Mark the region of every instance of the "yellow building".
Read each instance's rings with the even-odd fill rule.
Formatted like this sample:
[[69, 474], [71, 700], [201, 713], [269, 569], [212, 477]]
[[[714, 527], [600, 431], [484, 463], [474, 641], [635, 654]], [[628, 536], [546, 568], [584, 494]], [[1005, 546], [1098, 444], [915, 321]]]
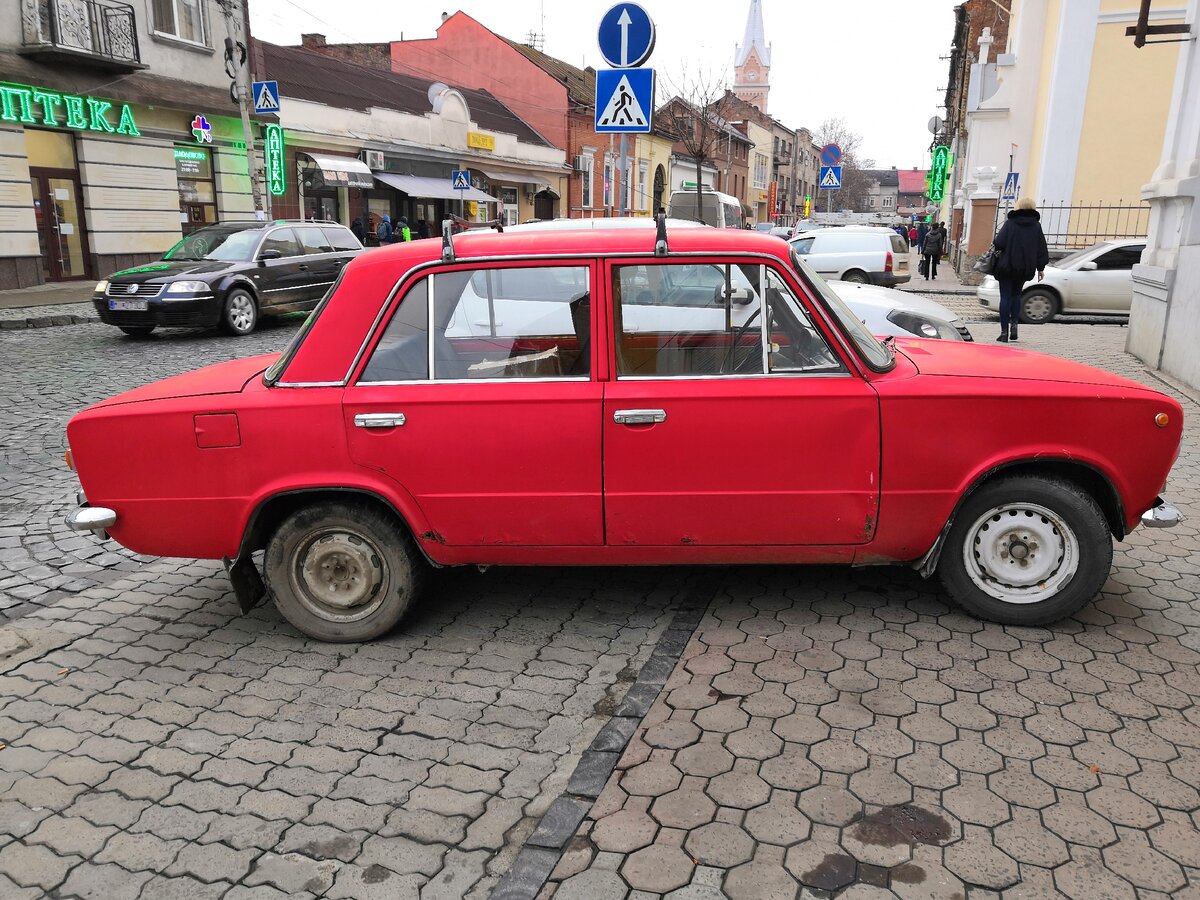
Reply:
[[648, 134], [638, 134], [633, 142], [634, 156], [630, 165], [630, 186], [632, 198], [628, 204], [629, 215], [652, 216], [660, 207], [665, 209], [669, 201], [671, 180], [670, 180], [673, 139], [664, 133], [655, 131]]
[[771, 222], [771, 211], [769, 203], [769, 192], [772, 166], [773, 138], [772, 132], [750, 120], [746, 120], [747, 136], [753, 144], [749, 152], [747, 190], [743, 201], [752, 211], [751, 218], [754, 223]]

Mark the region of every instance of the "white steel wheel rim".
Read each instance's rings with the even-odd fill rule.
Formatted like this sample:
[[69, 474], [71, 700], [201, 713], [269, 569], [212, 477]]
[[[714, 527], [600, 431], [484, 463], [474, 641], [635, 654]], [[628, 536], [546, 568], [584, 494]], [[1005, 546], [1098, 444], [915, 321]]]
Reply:
[[1075, 576], [1079, 563], [1079, 541], [1074, 531], [1059, 514], [1039, 504], [1020, 502], [995, 506], [977, 518], [968, 530], [963, 549], [964, 562], [969, 575], [976, 586], [990, 596], [1007, 603], [1026, 604], [1040, 602], [1054, 597]]
[[1042, 321], [1048, 318], [1052, 311], [1052, 306], [1050, 300], [1042, 294], [1036, 294], [1027, 298], [1023, 301], [1026, 316], [1033, 321]]
[[310, 535], [297, 549], [293, 558], [292, 578], [296, 596], [305, 608], [326, 621], [341, 623], [358, 621], [374, 613], [385, 600], [390, 579], [386, 564], [375, 545], [359, 532], [344, 528], [327, 528]]
[[247, 295], [243, 293], [238, 293], [229, 298], [227, 316], [230, 323], [235, 330], [242, 332], [250, 330], [254, 323], [255, 314], [254, 301]]

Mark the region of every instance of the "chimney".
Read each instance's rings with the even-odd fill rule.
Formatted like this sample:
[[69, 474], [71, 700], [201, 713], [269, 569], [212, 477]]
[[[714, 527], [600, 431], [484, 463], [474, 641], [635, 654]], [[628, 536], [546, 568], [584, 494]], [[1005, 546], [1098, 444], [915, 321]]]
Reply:
[[318, 33], [301, 34], [302, 46], [306, 48], [314, 48], [326, 46], [326, 36]]
[[443, 11], [441, 14], [441, 22], [445, 22], [450, 16], [447, 12]]

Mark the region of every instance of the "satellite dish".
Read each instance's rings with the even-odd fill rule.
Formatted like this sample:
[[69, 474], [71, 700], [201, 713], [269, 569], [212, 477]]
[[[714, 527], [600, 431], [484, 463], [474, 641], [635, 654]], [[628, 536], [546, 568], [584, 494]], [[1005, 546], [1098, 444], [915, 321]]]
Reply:
[[935, 135], [940, 132], [944, 125], [945, 124], [943, 119], [935, 115], [929, 121], [927, 126], [930, 133]]
[[441, 101], [444, 94], [451, 89], [447, 84], [440, 82], [434, 82], [428, 87], [427, 96], [434, 112], [440, 113]]

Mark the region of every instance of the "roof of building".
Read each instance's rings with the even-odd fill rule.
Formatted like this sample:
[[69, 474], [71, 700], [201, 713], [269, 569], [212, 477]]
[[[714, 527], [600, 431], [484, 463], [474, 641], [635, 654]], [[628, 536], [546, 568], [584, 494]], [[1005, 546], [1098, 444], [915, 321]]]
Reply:
[[871, 179], [876, 181], [880, 187], [897, 187], [899, 182], [897, 169], [892, 168], [890, 169], [878, 169], [864, 170], [864, 174]]
[[735, 66], [742, 66], [748, 57], [751, 49], [756, 50], [761, 63], [768, 68], [771, 64], [771, 50], [765, 39], [765, 29], [762, 17], [761, 0], [751, 0], [747, 18], [745, 33], [741, 44], [736, 47]]
[[[432, 108], [428, 93], [432, 80], [362, 66], [293, 46], [282, 46], [260, 41], [266, 69], [280, 85], [280, 93], [286, 97], [319, 103], [336, 108], [364, 110], [375, 107], [416, 115], [428, 114]], [[466, 98], [472, 121], [484, 130], [514, 135], [524, 143], [551, 146], [549, 142], [488, 91], [455, 87]]]
[[503, 40], [541, 69], [566, 85], [569, 97], [577, 105], [591, 107], [595, 105], [595, 71], [588, 69], [580, 69], [565, 62], [542, 52], [528, 45], [497, 35]]
[[906, 194], [918, 194], [923, 193], [926, 189], [926, 184], [927, 170], [912, 169], [908, 170], [898, 170], [899, 182], [899, 193]]

